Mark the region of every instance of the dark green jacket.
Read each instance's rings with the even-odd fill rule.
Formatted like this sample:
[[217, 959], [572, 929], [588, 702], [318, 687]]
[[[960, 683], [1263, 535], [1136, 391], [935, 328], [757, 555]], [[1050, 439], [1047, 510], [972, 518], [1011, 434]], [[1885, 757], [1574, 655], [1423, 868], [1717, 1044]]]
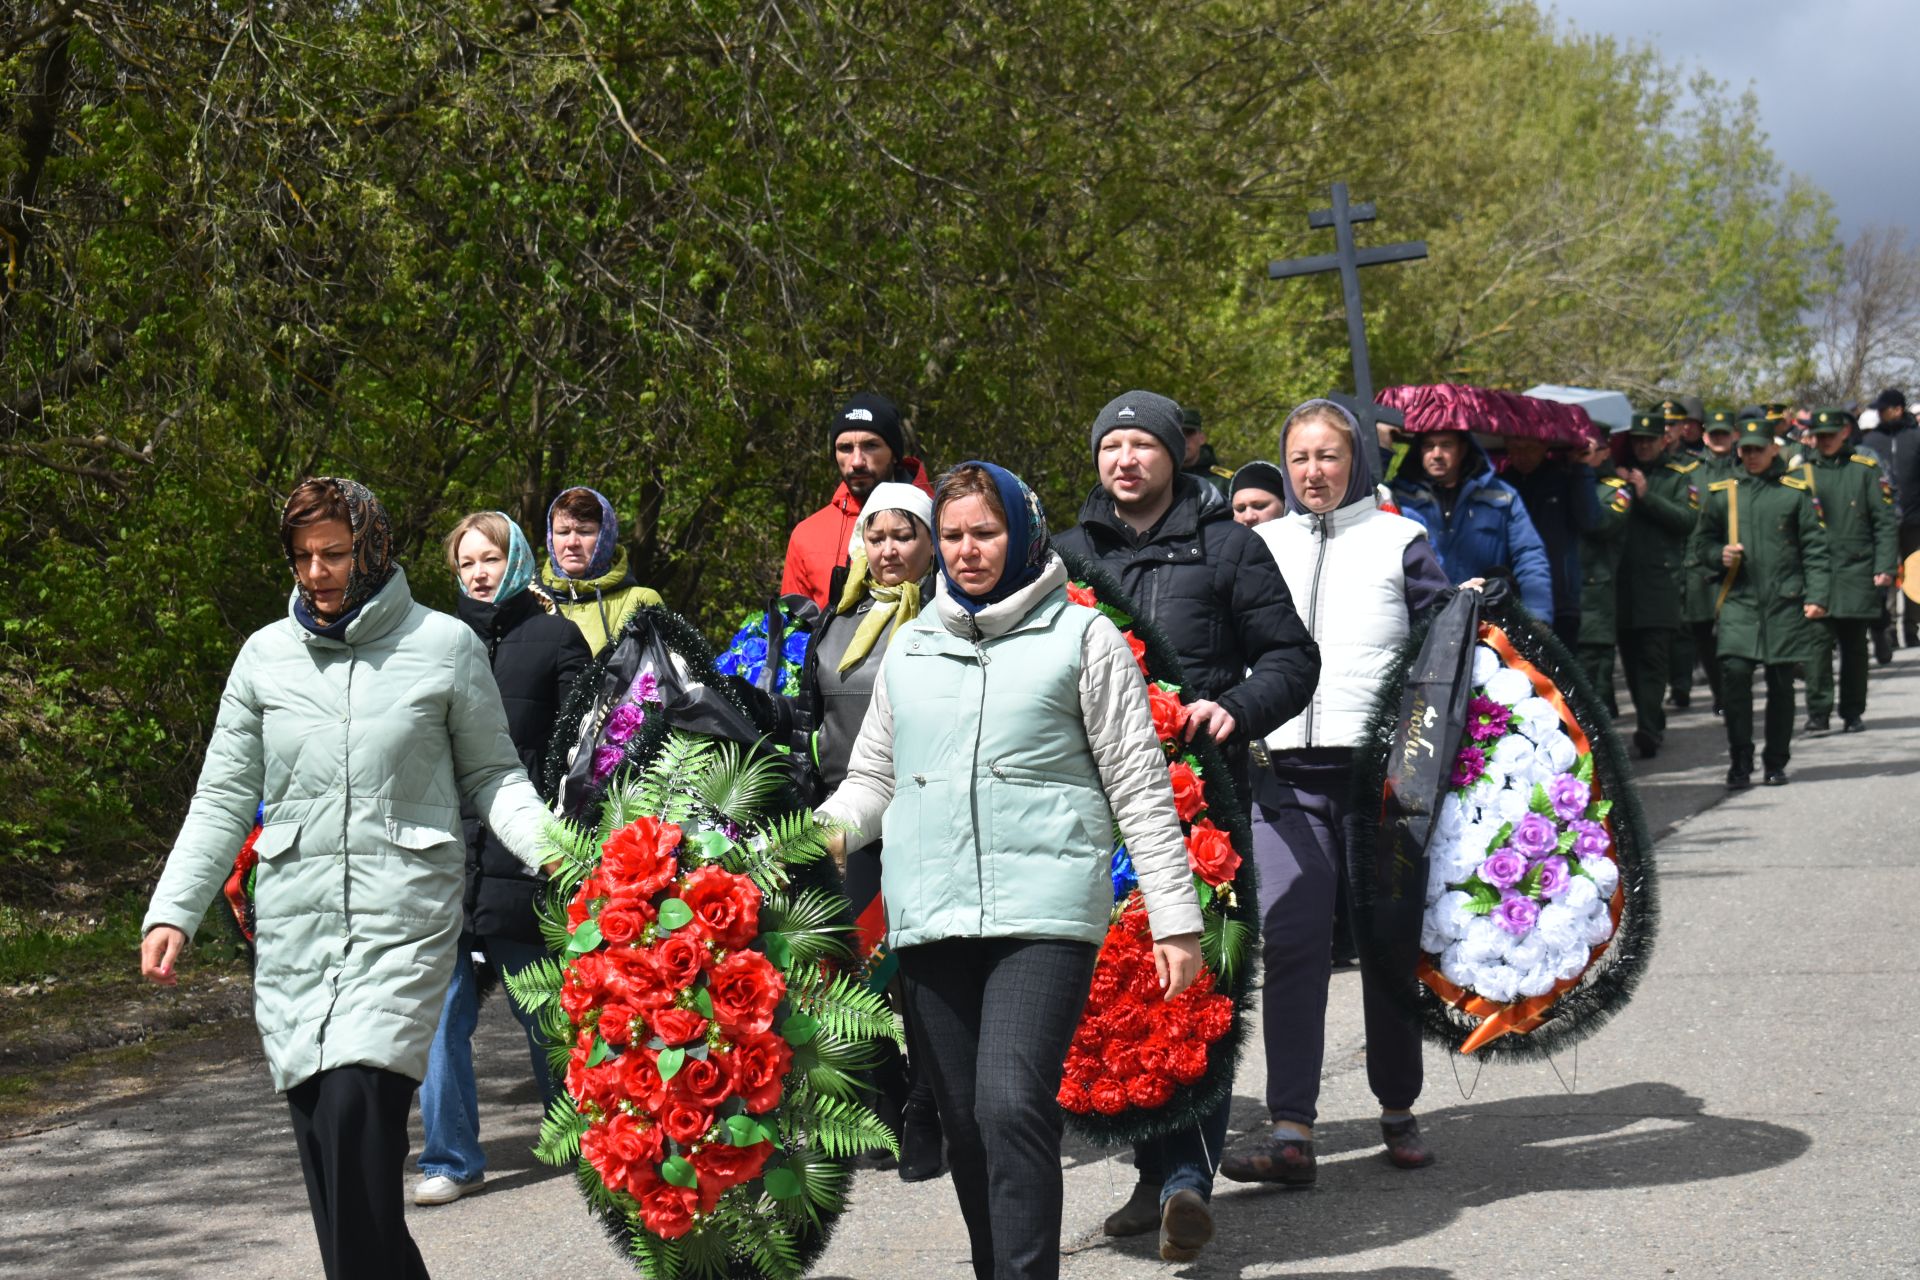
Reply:
[[1600, 515], [1595, 527], [1580, 534], [1579, 560], [1582, 572], [1579, 642], [1583, 645], [1611, 646], [1615, 643], [1616, 579], [1635, 494], [1630, 484], [1616, 475], [1610, 465], [1599, 470], [1596, 486]]
[[1647, 491], [1632, 502], [1619, 569], [1616, 624], [1620, 631], [1647, 628], [1677, 628], [1682, 621], [1681, 592], [1686, 545], [1700, 507], [1699, 462], [1669, 453], [1645, 468]]
[[[1713, 621], [1717, 584], [1710, 584], [1699, 574], [1689, 572], [1683, 575], [1682, 602], [1683, 621], [1690, 623]], [[1723, 456], [1704, 450], [1696, 459], [1700, 464], [1699, 470], [1692, 474], [1696, 487], [1704, 493], [1712, 482], [1738, 475], [1743, 471], [1736, 449]]]
[[[1743, 473], [1711, 483], [1688, 548], [1689, 570], [1711, 582], [1716, 600], [1726, 591], [1718, 613], [1718, 655], [1769, 664], [1802, 662], [1814, 659], [1815, 627], [1804, 617], [1803, 604], [1823, 604], [1829, 576], [1828, 544], [1804, 480], [1787, 475], [1778, 460], [1770, 471], [1758, 476]], [[1732, 571], [1722, 564], [1722, 548], [1736, 540], [1745, 551]]]
[[1224, 497], [1231, 497], [1230, 486], [1234, 471], [1220, 465], [1214, 447], [1209, 443], [1202, 446], [1195, 463], [1191, 468], [1183, 468], [1184, 472], [1213, 487]]
[[1854, 619], [1877, 619], [1881, 613], [1883, 591], [1871, 582], [1875, 574], [1895, 574], [1898, 562], [1896, 517], [1893, 490], [1886, 471], [1871, 453], [1857, 452], [1849, 444], [1831, 459], [1814, 452], [1792, 474], [1808, 484], [1827, 536], [1832, 579], [1823, 592], [1831, 617]]

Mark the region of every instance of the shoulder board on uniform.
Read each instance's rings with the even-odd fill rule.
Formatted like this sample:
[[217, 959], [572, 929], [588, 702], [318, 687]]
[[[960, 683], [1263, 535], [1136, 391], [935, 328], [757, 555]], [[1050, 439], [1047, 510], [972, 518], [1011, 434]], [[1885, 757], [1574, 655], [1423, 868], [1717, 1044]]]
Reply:
[[1810, 483], [1805, 479], [1791, 475], [1784, 475], [1780, 478], [1783, 485], [1804, 491], [1812, 489]]
[[1873, 454], [1857, 452], [1850, 455], [1852, 461], [1871, 468], [1879, 466], [1877, 458]]
[[1670, 469], [1680, 474], [1687, 474], [1700, 467], [1701, 463], [1697, 460], [1681, 461], [1669, 460], [1665, 465]]
[[1210, 474], [1224, 479], [1231, 480], [1236, 472], [1231, 469], [1216, 465], [1209, 467]]
[[1726, 491], [1736, 486], [1738, 482], [1737, 477], [1730, 477], [1713, 482], [1708, 485], [1710, 491]]
[[1626, 487], [1628, 482], [1615, 476], [1602, 477], [1601, 483], [1611, 487], [1618, 488]]

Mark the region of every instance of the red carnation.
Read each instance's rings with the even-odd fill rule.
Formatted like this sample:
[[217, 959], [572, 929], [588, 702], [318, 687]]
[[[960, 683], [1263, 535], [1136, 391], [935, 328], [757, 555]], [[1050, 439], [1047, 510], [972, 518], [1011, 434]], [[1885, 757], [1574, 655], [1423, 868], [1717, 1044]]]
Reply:
[[1205, 1074], [1207, 1063], [1207, 1054], [1203, 1044], [1195, 1041], [1185, 1041], [1172, 1044], [1168, 1053], [1169, 1072], [1175, 1080], [1184, 1085], [1194, 1084]]
[[1085, 1114], [1092, 1106], [1087, 1088], [1070, 1079], [1064, 1079], [1055, 1099], [1060, 1107], [1074, 1114]]
[[667, 1182], [656, 1174], [648, 1174], [642, 1187], [633, 1191], [639, 1204], [642, 1221], [648, 1231], [664, 1239], [673, 1239], [687, 1234], [692, 1228], [692, 1216], [699, 1200], [694, 1189], [679, 1187]]
[[792, 1066], [792, 1050], [783, 1037], [769, 1033], [742, 1036], [726, 1055], [724, 1064], [731, 1079], [733, 1088], [741, 1097], [750, 1113], [763, 1114], [778, 1105], [782, 1096], [784, 1077]]
[[1104, 1078], [1095, 1083], [1089, 1090], [1089, 1098], [1094, 1109], [1103, 1115], [1116, 1115], [1127, 1107], [1128, 1100], [1127, 1087], [1119, 1081], [1111, 1078]]
[[673, 1096], [709, 1111], [718, 1108], [732, 1093], [730, 1082], [720, 1065], [710, 1060], [689, 1057], [669, 1085]]
[[691, 987], [699, 976], [706, 962], [706, 951], [700, 936], [692, 930], [684, 928], [673, 933], [650, 949], [650, 958], [659, 971], [663, 981], [670, 989], [677, 991]]
[[1069, 582], [1066, 588], [1067, 596], [1071, 603], [1085, 607], [1092, 608], [1097, 607], [1097, 598], [1092, 590]]
[[785, 994], [786, 984], [778, 970], [759, 952], [737, 951], [710, 971], [709, 980], [714, 1019], [729, 1036], [736, 1038], [744, 1034], [764, 1032], [770, 1027], [775, 1009]]
[[1180, 701], [1177, 695], [1169, 692], [1157, 683], [1149, 686], [1149, 704], [1154, 730], [1163, 743], [1177, 741], [1188, 714], [1186, 708]]
[[711, 1213], [725, 1190], [759, 1176], [774, 1151], [772, 1142], [763, 1141], [749, 1146], [737, 1147], [722, 1143], [706, 1144], [690, 1158], [700, 1182], [698, 1190], [701, 1212]]
[[1165, 1105], [1172, 1098], [1172, 1083], [1165, 1076], [1144, 1072], [1128, 1080], [1127, 1095], [1132, 1105], [1142, 1108], [1157, 1108]]
[[676, 877], [678, 866], [674, 851], [679, 847], [682, 833], [678, 826], [647, 815], [618, 831], [603, 844], [600, 872], [615, 892], [626, 891], [650, 897], [666, 887]]
[[678, 1098], [673, 1098], [660, 1114], [660, 1126], [668, 1137], [685, 1147], [702, 1139], [713, 1126], [713, 1117], [708, 1109]]
[[647, 1019], [653, 1033], [669, 1047], [689, 1044], [704, 1039], [709, 1023], [700, 1013], [692, 1009], [666, 1008], [655, 1012]]
[[1182, 760], [1171, 764], [1169, 768], [1170, 779], [1178, 815], [1183, 822], [1192, 822], [1205, 808], [1204, 790], [1201, 780], [1189, 764]]
[[1204, 820], [1194, 825], [1187, 842], [1191, 869], [1206, 883], [1218, 888], [1231, 882], [1237, 874], [1241, 860], [1227, 832]]
[[750, 944], [759, 932], [758, 915], [762, 898], [761, 892], [750, 878], [730, 872], [719, 866], [705, 866], [688, 875], [682, 885], [680, 896], [693, 911], [695, 926], [722, 948], [737, 949]]
[[1217, 1040], [1227, 1032], [1231, 1026], [1233, 1014], [1232, 1002], [1227, 996], [1213, 995], [1204, 999], [1197, 1008], [1194, 1020], [1195, 1031], [1207, 1042]]

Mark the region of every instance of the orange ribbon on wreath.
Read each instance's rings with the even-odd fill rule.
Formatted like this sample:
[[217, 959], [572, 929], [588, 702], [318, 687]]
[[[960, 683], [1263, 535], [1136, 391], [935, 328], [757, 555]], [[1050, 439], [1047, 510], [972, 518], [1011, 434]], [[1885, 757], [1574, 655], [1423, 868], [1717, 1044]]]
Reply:
[[[1581, 975], [1557, 982], [1546, 994], [1503, 1004], [1467, 991], [1447, 979], [1424, 953], [1416, 964], [1416, 977], [1450, 1006], [1482, 1020], [1457, 1050], [1467, 1056], [1509, 1033], [1525, 1034], [1539, 1027], [1560, 997], [1577, 986], [1612, 942], [1613, 936], [1593, 948]], [[1480, 623], [1480, 637], [1512, 668], [1527, 676], [1538, 695], [1554, 707], [1579, 754], [1590, 754], [1592, 745], [1553, 681], [1517, 652], [1503, 630], [1490, 622]], [[1616, 936], [1624, 903], [1624, 886], [1617, 883], [1609, 903], [1609, 912]], [[1611, 815], [1602, 821], [1612, 843], [1615, 837]], [[1591, 783], [1594, 797], [1603, 798], [1597, 778]]]

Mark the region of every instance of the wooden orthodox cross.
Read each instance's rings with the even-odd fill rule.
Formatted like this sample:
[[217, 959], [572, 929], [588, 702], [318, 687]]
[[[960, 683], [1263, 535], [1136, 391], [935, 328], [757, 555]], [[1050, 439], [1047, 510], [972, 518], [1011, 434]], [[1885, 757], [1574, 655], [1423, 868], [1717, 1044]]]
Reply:
[[1381, 422], [1404, 426], [1404, 417], [1396, 410], [1375, 404], [1366, 338], [1358, 272], [1360, 268], [1426, 258], [1427, 250], [1424, 240], [1357, 249], [1352, 224], [1374, 220], [1377, 212], [1373, 203], [1350, 204], [1345, 182], [1332, 183], [1332, 208], [1309, 213], [1309, 226], [1313, 229], [1333, 228], [1337, 237], [1335, 253], [1268, 263], [1269, 278], [1277, 280], [1338, 270], [1341, 276], [1357, 404], [1338, 393], [1331, 395], [1356, 413], [1363, 425]]

